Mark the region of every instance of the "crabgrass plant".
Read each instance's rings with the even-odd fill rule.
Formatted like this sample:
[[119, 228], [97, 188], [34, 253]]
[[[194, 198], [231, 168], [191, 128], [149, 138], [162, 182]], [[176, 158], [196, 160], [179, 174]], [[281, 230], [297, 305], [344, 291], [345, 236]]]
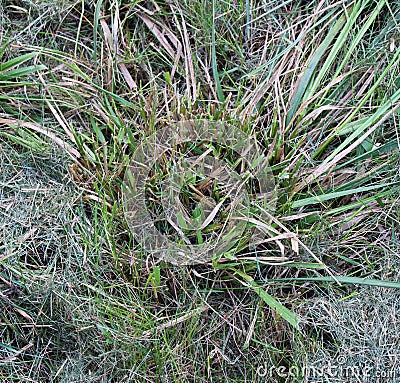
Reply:
[[[363, 313], [364, 329], [382, 325], [382, 332], [368, 337], [369, 348], [382, 347], [372, 355], [385, 357], [385, 325], [396, 320], [389, 303], [398, 300], [400, 211], [399, 196], [400, 15], [398, 3], [385, 0], [311, 1], [294, 0], [257, 2], [246, 0], [227, 2], [214, 0], [72, 1], [6, 0], [0, 4], [0, 305], [0, 378], [6, 382], [266, 382], [266, 367], [299, 367], [296, 376], [268, 375], [270, 381], [312, 381], [312, 375], [300, 368], [318, 352], [326, 361], [341, 352], [352, 353], [352, 364], [363, 348], [360, 326], [351, 333], [339, 331], [372, 296], [376, 301], [390, 290], [394, 300], [381, 300], [373, 320]], [[248, 228], [263, 238], [256, 248], [248, 246], [248, 237], [238, 238], [235, 247], [204, 265], [175, 267], [145, 252], [136, 244], [123, 216], [121, 188], [125, 168], [142, 139], [164, 127], [195, 118], [229, 123], [255, 138], [264, 148], [277, 188], [276, 211], [247, 217]], [[192, 189], [202, 180], [188, 180], [182, 193], [184, 204], [194, 218], [200, 217]], [[193, 241], [202, 242], [224, 217], [222, 213], [206, 227], [193, 233]], [[149, 209], [157, 213], [157, 203], [149, 201]], [[155, 185], [148, 196], [157, 196]], [[215, 183], [211, 198], [219, 191]], [[391, 352], [400, 352], [393, 342]]]

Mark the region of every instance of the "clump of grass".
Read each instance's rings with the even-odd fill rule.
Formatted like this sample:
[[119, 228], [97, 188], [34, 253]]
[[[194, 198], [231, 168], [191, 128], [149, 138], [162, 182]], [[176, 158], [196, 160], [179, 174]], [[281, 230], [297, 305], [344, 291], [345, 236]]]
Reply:
[[[314, 340], [308, 333], [319, 326], [318, 322], [305, 331], [297, 321], [321, 312], [305, 304], [321, 296], [328, 280], [338, 297], [352, 293], [354, 282], [384, 285], [389, 280], [395, 287], [398, 275], [394, 273], [399, 243], [399, 145], [398, 141], [399, 13], [397, 5], [384, 1], [351, 1], [343, 3], [288, 1], [256, 5], [246, 0], [235, 5], [225, 2], [184, 0], [177, 2], [136, 2], [58, 3], [59, 9], [49, 3], [26, 1], [3, 4], [0, 16], [9, 21], [1, 25], [0, 116], [3, 161], [1, 182], [21, 188], [23, 183], [17, 164], [23, 152], [46, 169], [49, 163], [37, 161], [43, 154], [54, 153], [54, 145], [66, 155], [69, 173], [50, 193], [66, 198], [65, 190], [56, 189], [71, 177], [77, 187], [65, 210], [49, 202], [58, 200], [40, 194], [41, 181], [49, 178], [29, 178], [33, 187], [15, 213], [27, 217], [12, 230], [8, 227], [17, 217], [2, 214], [6, 254], [0, 258], [2, 302], [0, 357], [3, 377], [9, 381], [172, 381], [260, 381], [255, 368], [264, 361], [289, 366], [312, 356]], [[124, 170], [141, 139], [174, 122], [203, 118], [231, 123], [256, 137], [264, 145], [278, 188], [277, 211], [268, 223], [255, 214], [249, 222], [267, 240], [259, 249], [241, 247], [206, 265], [175, 268], [139, 251], [123, 218], [121, 191]], [[362, 347], [348, 334], [337, 336], [343, 324], [331, 320], [328, 341], [316, 335], [325, 359], [339, 337], [343, 351]], [[2, 188], [2, 207], [11, 197], [9, 186]], [[360, 291], [357, 299], [371, 294], [377, 287]], [[345, 307], [338, 300], [326, 303], [331, 308]], [[349, 318], [356, 312], [349, 305]], [[321, 284], [321, 292], [311, 282]]]

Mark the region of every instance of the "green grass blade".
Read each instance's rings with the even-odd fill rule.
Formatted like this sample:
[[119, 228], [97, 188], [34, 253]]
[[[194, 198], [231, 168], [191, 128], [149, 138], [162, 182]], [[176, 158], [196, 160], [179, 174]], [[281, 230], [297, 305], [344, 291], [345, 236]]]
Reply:
[[37, 56], [37, 53], [35, 52], [31, 52], [33, 53], [29, 53], [22, 55], [19, 56], [7, 61], [7, 62], [0, 64], [0, 71], [3, 71], [8, 69], [14, 66], [23, 64], [25, 62]]
[[291, 105], [288, 112], [286, 119], [286, 125], [289, 125], [299, 106], [301, 102], [307, 88], [318, 64], [325, 53], [328, 49], [330, 45], [335, 37], [340, 31], [345, 23], [346, 19], [346, 15], [344, 13], [336, 22], [330, 30], [325, 38], [315, 51], [315, 52], [307, 66], [300, 81], [296, 92], [293, 97], [291, 101]]
[[212, 67], [213, 77], [215, 82], [217, 97], [220, 102], [224, 102], [225, 98], [222, 89], [220, 81], [220, 79], [218, 71], [216, 55], [216, 35], [215, 37], [216, 26], [215, 22], [216, 18], [216, 1], [214, 0], [213, 1], [212, 5], [213, 7], [212, 27], [211, 44]]
[[369, 197], [364, 197], [364, 198], [353, 203], [347, 204], [343, 206], [325, 211], [324, 216], [325, 218], [348, 211], [351, 211], [357, 208], [364, 207], [371, 203], [375, 202], [379, 199], [392, 195], [396, 192], [400, 192], [400, 187], [397, 188], [385, 190], [374, 195]]
[[98, 34], [98, 27], [99, 23], [102, 0], [98, 0], [95, 7], [94, 17], [93, 36], [93, 57], [95, 65], [97, 66], [97, 54]]
[[[349, 116], [337, 127], [336, 131], [339, 132], [359, 113], [361, 109], [364, 105], [376, 91], [381, 84], [384, 79], [387, 75], [390, 69], [398, 65], [400, 53], [400, 49], [399, 47], [390, 62], [373, 85], [371, 86], [357, 106]], [[318, 148], [312, 156], [314, 158], [318, 157], [325, 149], [335, 138], [335, 135], [332, 135]], [[400, 97], [400, 93], [398, 90], [386, 103], [385, 108], [391, 107]], [[324, 162], [325, 163], [334, 157], [339, 151], [337, 148], [334, 155], [331, 154]], [[379, 115], [383, 114], [381, 108], [378, 109], [373, 116]], [[342, 143], [340, 151], [344, 147]]]
[[352, 8], [350, 13], [346, 19], [347, 19], [346, 23], [342, 27], [339, 35], [329, 52], [329, 54], [325, 60], [323, 65], [314, 81], [312, 83], [307, 92], [312, 96], [325, 78], [328, 76], [330, 68], [331, 68], [333, 63], [337, 60], [337, 56], [339, 52], [343, 47], [347, 40], [352, 28], [363, 9], [360, 5], [360, 2], [357, 2]]
[[[393, 288], [400, 289], [400, 282], [382, 280], [363, 278], [355, 277], [339, 276], [334, 277], [341, 283], [346, 284], [364, 285], [371, 286], [387, 288]], [[277, 282], [288, 282], [305, 281], [328, 282], [337, 282], [331, 277], [304, 277], [300, 278], [284, 278], [274, 279], [270, 281]]]
[[[324, 159], [322, 165], [326, 164], [333, 159], [337, 154], [342, 152], [352, 141], [360, 137], [364, 132], [366, 130], [379, 121], [385, 118], [384, 116], [391, 110], [398, 108], [398, 106], [394, 107], [400, 100], [400, 89], [398, 89], [385, 103], [378, 108], [374, 114], [367, 119], [361, 119], [360, 122], [359, 127], [355, 128], [354, 132], [350, 135]], [[342, 124], [342, 125], [337, 128], [338, 133], [345, 125]]]
[[292, 312], [284, 306], [275, 298], [266, 292], [261, 286], [256, 283], [252, 277], [243, 272], [235, 270], [235, 273], [241, 277], [245, 282], [249, 284], [257, 295], [269, 306], [274, 310], [283, 318], [291, 324], [294, 328], [299, 329], [298, 325], [300, 320], [297, 315]]
[[303, 207], [309, 205], [315, 204], [323, 202], [337, 198], [358, 193], [363, 193], [369, 191], [392, 186], [400, 184], [400, 182], [394, 182], [390, 183], [382, 184], [362, 187], [330, 193], [320, 195], [299, 200], [293, 202], [292, 207], [295, 208]]
[[0, 80], [4, 81], [7, 80], [16, 79], [20, 77], [28, 75], [40, 70], [46, 70], [47, 68], [46, 66], [42, 65], [38, 65], [36, 66], [30, 66], [16, 69], [0, 73]]
[[[354, 51], [364, 36], [378, 16], [382, 8], [385, 4], [387, 0], [380, 0], [378, 4], [375, 7], [371, 14], [362, 26], [356, 37], [351, 40], [351, 43], [345, 55], [336, 71], [336, 72], [333, 76], [333, 78], [337, 77], [341, 71], [348, 61], [351, 55]], [[363, 11], [364, 7], [363, 6], [357, 16]]]
[[353, 163], [359, 163], [364, 160], [368, 158], [374, 158], [379, 156], [385, 153], [389, 152], [393, 150], [398, 150], [400, 149], [398, 140], [391, 140], [391, 141], [384, 144], [368, 152], [355, 157], [344, 163], [338, 166], [334, 169], [336, 171], [340, 169], [348, 166]]

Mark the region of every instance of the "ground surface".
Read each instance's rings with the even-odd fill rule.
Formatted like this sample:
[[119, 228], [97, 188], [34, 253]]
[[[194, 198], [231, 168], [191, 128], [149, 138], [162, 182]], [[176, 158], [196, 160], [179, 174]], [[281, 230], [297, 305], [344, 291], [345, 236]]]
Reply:
[[[400, 345], [398, 340], [400, 229], [399, 189], [400, 13], [397, 1], [189, 1], [35, 1], [2, 1], [0, 12], [0, 380], [7, 382], [399, 382]], [[233, 248], [206, 264], [176, 267], [149, 254], [136, 243], [124, 217], [121, 187], [128, 162], [143, 137], [176, 123], [195, 119], [222, 121], [257, 139], [264, 149], [277, 188], [274, 215], [267, 220], [252, 209], [250, 227], [269, 240], [256, 249], [249, 249], [246, 237], [236, 239]], [[212, 223], [194, 237], [199, 241], [218, 229], [220, 223]], [[153, 210], [157, 212], [157, 185], [153, 187]], [[192, 150], [206, 151], [200, 144]], [[187, 207], [195, 197], [189, 193]]]

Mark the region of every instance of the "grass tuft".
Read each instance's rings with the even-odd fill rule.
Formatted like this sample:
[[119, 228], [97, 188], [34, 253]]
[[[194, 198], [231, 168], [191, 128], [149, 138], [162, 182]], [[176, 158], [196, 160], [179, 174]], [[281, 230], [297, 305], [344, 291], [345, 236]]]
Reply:
[[[333, 364], [342, 355], [348, 365], [373, 363], [388, 372], [400, 353], [389, 331], [396, 327], [400, 230], [399, 190], [400, 12], [397, 2], [362, 0], [339, 2], [288, 0], [263, 2], [241, 1], [47, 1], [25, 0], [0, 3], [0, 379], [8, 382], [266, 382], [258, 368]], [[255, 205], [246, 217], [233, 217], [256, 235], [257, 245], [249, 246], [248, 237], [236, 238], [235, 245], [206, 264], [176, 267], [140, 249], [124, 218], [122, 192], [125, 171], [132, 156], [144, 138], [176, 123], [202, 119], [229, 123], [257, 140], [267, 157], [276, 186], [276, 211], [265, 216]], [[193, 220], [202, 221], [190, 238], [199, 244], [217, 231], [224, 195], [204, 225], [205, 213], [198, 208], [198, 187], [202, 180], [188, 180], [181, 199]], [[293, 381], [314, 381], [309, 373], [300, 373]], [[211, 196], [217, 198], [224, 185], [213, 184]], [[162, 180], [163, 173], [155, 168], [154, 180]], [[158, 185], [154, 185], [152, 198], [156, 198]], [[282, 382], [286, 379], [274, 374], [275, 381]], [[232, 167], [238, 166], [231, 152]]]

